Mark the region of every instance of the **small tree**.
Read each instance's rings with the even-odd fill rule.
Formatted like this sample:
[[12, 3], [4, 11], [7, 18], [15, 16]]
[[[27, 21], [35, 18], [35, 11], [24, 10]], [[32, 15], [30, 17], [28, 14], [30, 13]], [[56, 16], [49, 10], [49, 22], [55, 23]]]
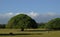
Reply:
[[0, 29], [4, 29], [6, 24], [0, 24]]
[[45, 23], [40, 23], [38, 24], [39, 28], [45, 28]]

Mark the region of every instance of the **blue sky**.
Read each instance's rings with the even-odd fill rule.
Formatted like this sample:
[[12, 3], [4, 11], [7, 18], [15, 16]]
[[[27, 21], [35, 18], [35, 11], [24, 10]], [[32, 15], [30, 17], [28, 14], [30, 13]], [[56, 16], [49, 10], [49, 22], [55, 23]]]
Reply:
[[[26, 14], [32, 17], [33, 19], [35, 19], [37, 22], [45, 22], [53, 18], [60, 17], [59, 13], [60, 14], [60, 0], [0, 0], [0, 23], [7, 23], [7, 22], [12, 16], [15, 16], [17, 14], [23, 13]], [[37, 20], [39, 18], [39, 20]], [[33, 17], [32, 16], [33, 16]]]

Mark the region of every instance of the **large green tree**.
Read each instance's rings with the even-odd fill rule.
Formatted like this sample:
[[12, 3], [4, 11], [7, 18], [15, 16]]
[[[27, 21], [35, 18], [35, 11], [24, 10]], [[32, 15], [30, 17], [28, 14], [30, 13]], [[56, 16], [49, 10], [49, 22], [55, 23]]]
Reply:
[[60, 29], [60, 18], [56, 18], [51, 20], [47, 23], [46, 27], [49, 29], [58, 30]]
[[25, 14], [20, 14], [18, 15], [17, 15], [13, 17], [9, 20], [7, 26], [6, 24], [6, 28], [17, 28], [15, 29], [20, 28], [37, 28], [37, 24], [34, 19], [33, 19]]

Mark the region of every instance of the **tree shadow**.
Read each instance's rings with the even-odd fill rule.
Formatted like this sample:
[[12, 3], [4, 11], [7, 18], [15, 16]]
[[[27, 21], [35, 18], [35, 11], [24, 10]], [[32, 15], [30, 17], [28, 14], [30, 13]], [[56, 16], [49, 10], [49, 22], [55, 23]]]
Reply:
[[25, 32], [43, 32], [50, 31], [52, 30], [25, 30]]
[[32, 34], [28, 33], [18, 33], [16, 34], [11, 33], [7, 34], [0, 34], [0, 36], [10, 36], [21, 35], [42, 35], [44, 33], [35, 33], [37, 34], [30, 33]]

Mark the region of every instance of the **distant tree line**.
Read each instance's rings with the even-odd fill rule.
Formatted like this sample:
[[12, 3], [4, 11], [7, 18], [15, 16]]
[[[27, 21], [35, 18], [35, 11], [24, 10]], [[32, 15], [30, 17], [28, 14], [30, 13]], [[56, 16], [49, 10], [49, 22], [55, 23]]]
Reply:
[[[54, 19], [53, 19], [46, 23], [37, 23], [37, 28], [42, 28], [42, 29], [46, 28], [52, 30], [60, 30], [60, 18], [56, 18]], [[6, 28], [6, 24], [0, 24], [0, 29], [5, 29]], [[29, 25], [27, 28], [30, 27]]]
[[4, 29], [6, 24], [0, 24], [0, 29]]
[[56, 18], [52, 19], [46, 23], [36, 23], [36, 21], [30, 17], [24, 14], [19, 14], [19, 15], [12, 17], [8, 22], [8, 24], [0, 24], [0, 30], [2, 27], [2, 29], [6, 28], [13, 29], [20, 29], [20, 27], [23, 31], [24, 28], [30, 28], [28, 29], [32, 28], [34, 29], [37, 28], [44, 28], [52, 30], [60, 30], [60, 18]]
[[51, 30], [60, 30], [60, 18], [55, 18], [51, 20], [46, 23], [40, 23], [38, 24], [38, 28], [45, 28]]

